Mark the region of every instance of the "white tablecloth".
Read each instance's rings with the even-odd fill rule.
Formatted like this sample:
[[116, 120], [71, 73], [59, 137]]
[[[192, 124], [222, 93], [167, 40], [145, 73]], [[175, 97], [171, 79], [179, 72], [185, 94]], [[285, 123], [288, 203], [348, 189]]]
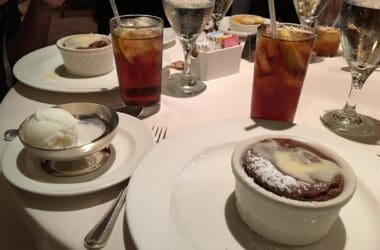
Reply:
[[[0, 238], [4, 249], [77, 249], [85, 249], [83, 245], [83, 239], [85, 235], [99, 218], [103, 215], [120, 189], [121, 185], [91, 194], [69, 197], [48, 197], [19, 190], [10, 184], [1, 175], [0, 182]], [[189, 98], [177, 98], [163, 95], [161, 110], [156, 114], [142, 121], [149, 128], [153, 125], [159, 125], [168, 126], [168, 137], [178, 133], [185, 133], [188, 128], [218, 120], [248, 118], [249, 114], [251, 97], [253, 70], [253, 63], [241, 59], [240, 73], [235, 74], [209, 81], [205, 92], [197, 96]], [[342, 57], [333, 57], [310, 65], [307, 74], [295, 119], [295, 122], [304, 126], [326, 131], [319, 119], [319, 115], [328, 108], [340, 108], [344, 105], [350, 86], [350, 73], [341, 69], [348, 66]], [[71, 102], [93, 102], [117, 105], [121, 102], [117, 91], [87, 94], [69, 94], [48, 92], [32, 88], [19, 83], [8, 94], [0, 105], [0, 135], [8, 128], [17, 128], [24, 118], [38, 109], [56, 104]], [[380, 104], [378, 96], [380, 89], [380, 72], [375, 71], [365, 85], [357, 106], [358, 111], [376, 119], [380, 118]], [[122, 211], [110, 239], [105, 249], [133, 249], [125, 218], [124, 210]], [[175, 46], [165, 50], [164, 55], [166, 61], [171, 62], [182, 58], [182, 51], [177, 41]], [[379, 142], [375, 139], [362, 143], [353, 142], [376, 153], [380, 153]], [[9, 142], [0, 139], [0, 152], [4, 151]]]

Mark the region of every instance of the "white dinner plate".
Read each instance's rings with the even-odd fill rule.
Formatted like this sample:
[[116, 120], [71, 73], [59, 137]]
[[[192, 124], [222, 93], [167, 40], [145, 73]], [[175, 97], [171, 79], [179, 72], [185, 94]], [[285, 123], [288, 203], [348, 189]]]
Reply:
[[133, 117], [119, 113], [120, 120], [117, 133], [111, 144], [111, 154], [105, 165], [93, 172], [88, 174], [72, 177], [59, 177], [51, 175], [44, 171], [40, 165], [39, 161], [28, 154], [19, 139], [15, 138], [4, 151], [0, 164], [3, 174], [8, 181], [20, 189], [34, 193], [53, 196], [65, 196], [83, 194], [97, 191], [111, 186], [121, 182], [130, 176], [145, 153], [151, 149], [153, 145], [153, 137], [149, 129], [145, 127], [141, 121]]
[[51, 45], [32, 52], [19, 59], [14, 66], [13, 71], [16, 78], [21, 82], [29, 86], [39, 89], [57, 92], [72, 93], [81, 93], [100, 92], [112, 90], [118, 87], [118, 83], [117, 74], [115, 69], [109, 73], [103, 75], [92, 77], [86, 77], [74, 76], [66, 72], [59, 50], [56, 47], [56, 45]]
[[176, 36], [172, 28], [164, 28], [163, 37], [163, 46], [168, 45], [174, 42], [176, 37]]
[[249, 119], [240, 121], [217, 122], [209, 125], [186, 131], [163, 141], [151, 150], [140, 163], [133, 175], [129, 185], [126, 206], [127, 221], [130, 231], [138, 249], [148, 250], [153, 249], [201, 249], [264, 249], [268, 250], [281, 249], [295, 249], [276, 245], [261, 238], [247, 228], [240, 219], [235, 209], [234, 192], [234, 179], [230, 163], [233, 150], [241, 141], [257, 135], [273, 133], [281, 133], [295, 135], [318, 142], [334, 150], [351, 164], [357, 176], [357, 189], [352, 200], [341, 210], [340, 215], [333, 227], [323, 240], [315, 244], [297, 249], [320, 250], [353, 250], [360, 249], [373, 250], [380, 249], [380, 195], [379, 169], [380, 161], [375, 155], [360, 148], [356, 145], [330, 133], [310, 130], [299, 125], [283, 130], [269, 123], [256, 125]]

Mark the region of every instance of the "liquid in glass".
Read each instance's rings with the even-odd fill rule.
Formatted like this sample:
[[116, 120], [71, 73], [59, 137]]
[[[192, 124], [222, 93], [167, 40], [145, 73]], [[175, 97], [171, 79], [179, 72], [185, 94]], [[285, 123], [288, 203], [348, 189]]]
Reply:
[[133, 20], [129, 16], [130, 20], [121, 19], [122, 22], [131, 22], [127, 25], [117, 25], [113, 30], [111, 22], [111, 28], [112, 40], [121, 96], [122, 100], [126, 106], [131, 106], [146, 107], [154, 105], [160, 102], [161, 88], [162, 64], [162, 42], [163, 44], [162, 22], [157, 24], [157, 20], [151, 20], [148, 16], [139, 21]]
[[302, 25], [297, 25], [287, 24], [278, 28], [278, 35], [271, 34], [269, 25], [262, 25], [259, 27], [256, 45], [252, 99], [251, 106], [251, 118], [258, 119], [287, 121], [292, 122], [294, 118], [298, 103], [304, 79], [306, 74], [313, 45], [315, 38], [315, 32], [306, 26]]

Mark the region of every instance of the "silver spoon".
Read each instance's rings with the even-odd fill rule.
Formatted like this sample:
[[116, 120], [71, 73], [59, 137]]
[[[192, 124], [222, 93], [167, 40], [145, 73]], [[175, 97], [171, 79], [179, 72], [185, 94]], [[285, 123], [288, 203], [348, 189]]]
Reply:
[[126, 185], [120, 192], [116, 199], [106, 213], [100, 220], [91, 230], [86, 236], [84, 240], [84, 244], [86, 248], [91, 249], [99, 249], [105, 246], [110, 236], [115, 223], [118, 216], [122, 208], [126, 198], [126, 194], [129, 180], [128, 178]]
[[4, 134], [4, 140], [7, 141], [12, 141], [18, 134], [18, 129], [9, 129], [5, 131]]

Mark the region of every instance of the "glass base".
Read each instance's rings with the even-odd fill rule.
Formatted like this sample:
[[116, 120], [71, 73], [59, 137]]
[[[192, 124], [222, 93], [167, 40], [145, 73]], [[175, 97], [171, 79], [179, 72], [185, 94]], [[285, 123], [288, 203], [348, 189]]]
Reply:
[[323, 124], [328, 128], [334, 132], [351, 136], [363, 136], [368, 134], [372, 131], [374, 127], [370, 120], [364, 117], [359, 115], [353, 116], [349, 116], [341, 111], [343, 110], [327, 110], [322, 114], [320, 118]]
[[79, 159], [67, 161], [60, 161], [42, 160], [41, 163], [42, 168], [48, 173], [55, 176], [68, 177], [78, 176], [81, 175], [93, 172], [98, 169], [104, 166], [110, 157], [111, 153], [110, 147], [107, 147], [102, 150], [94, 153], [90, 155], [85, 156]]
[[124, 105], [124, 106], [119, 108], [114, 111], [117, 111], [123, 113], [139, 118], [145, 118], [150, 116], [156, 113], [160, 110], [160, 103], [156, 103], [156, 104], [149, 106], [133, 106], [125, 104]]
[[203, 92], [206, 88], [206, 87], [205, 83], [199, 80], [192, 78], [188, 80], [187, 79], [183, 79], [183, 74], [181, 73], [177, 73], [170, 75], [170, 76], [167, 80], [166, 79], [167, 83], [168, 90], [172, 92], [175, 96], [180, 97], [190, 97], [195, 96]]

